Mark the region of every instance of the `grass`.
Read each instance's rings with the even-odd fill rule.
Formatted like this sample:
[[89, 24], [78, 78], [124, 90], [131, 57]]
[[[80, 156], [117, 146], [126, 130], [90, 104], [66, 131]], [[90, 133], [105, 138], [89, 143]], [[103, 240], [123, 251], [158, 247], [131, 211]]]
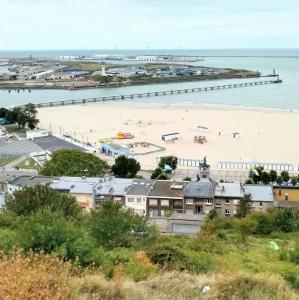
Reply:
[[16, 156], [10, 156], [12, 157], [8, 157], [4, 159], [0, 159], [0, 167], [4, 166], [18, 159], [20, 157]]
[[16, 167], [20, 169], [34, 169], [38, 170], [39, 168], [39, 167], [35, 161], [30, 157], [27, 159], [26, 159], [17, 165]]
[[6, 128], [6, 129], [8, 133], [12, 134], [16, 134], [21, 137], [26, 137], [26, 130], [28, 129], [24, 128], [19, 128], [18, 125], [14, 124], [10, 125], [3, 126]]

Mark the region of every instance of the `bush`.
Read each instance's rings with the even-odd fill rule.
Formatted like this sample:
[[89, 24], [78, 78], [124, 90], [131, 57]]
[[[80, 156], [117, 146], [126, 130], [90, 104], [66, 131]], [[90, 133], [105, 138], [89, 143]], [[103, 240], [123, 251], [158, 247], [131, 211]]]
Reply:
[[20, 238], [19, 234], [15, 230], [9, 229], [0, 229], [0, 250], [7, 254], [11, 254], [14, 250], [15, 249], [19, 249], [20, 247]]
[[96, 264], [97, 265], [101, 264], [102, 258], [102, 251], [96, 248], [93, 240], [84, 232], [65, 220], [60, 214], [51, 212], [46, 210], [47, 211], [40, 211], [30, 217], [24, 222], [19, 230], [20, 236], [20, 243], [25, 252], [32, 250], [35, 251], [43, 251], [46, 253], [57, 253], [66, 260], [78, 261], [82, 265]]
[[182, 271], [186, 270], [195, 273], [204, 273], [210, 271], [212, 268], [212, 260], [210, 255], [206, 253], [198, 252], [194, 251], [190, 249], [182, 248], [173, 245], [167, 244], [160, 244], [155, 246], [148, 252], [151, 262], [160, 266], [164, 270], [173, 270]]
[[121, 204], [111, 201], [104, 201], [100, 210], [96, 212], [92, 212], [89, 225], [89, 229], [91, 234], [95, 239], [99, 245], [109, 249], [117, 247], [129, 247], [139, 242], [143, 243], [148, 240], [155, 239], [156, 232], [154, 228], [147, 224], [147, 219], [134, 213], [130, 210], [123, 209]]
[[299, 275], [296, 273], [289, 272], [284, 274], [283, 273], [283, 277], [291, 286], [292, 287], [297, 290], [299, 290]]
[[274, 224], [277, 230], [284, 232], [292, 232], [295, 228], [295, 219], [293, 214], [291, 210], [289, 209], [282, 209], [284, 210], [279, 210], [275, 212], [274, 217]]
[[299, 264], [299, 243], [294, 250], [290, 251], [290, 261], [296, 264]]
[[258, 234], [262, 234], [264, 235], [269, 234], [274, 230], [273, 225], [273, 221], [270, 214], [267, 211], [266, 213], [262, 212], [254, 212], [247, 217], [252, 220], [255, 224], [254, 229], [253, 227], [252, 233]]

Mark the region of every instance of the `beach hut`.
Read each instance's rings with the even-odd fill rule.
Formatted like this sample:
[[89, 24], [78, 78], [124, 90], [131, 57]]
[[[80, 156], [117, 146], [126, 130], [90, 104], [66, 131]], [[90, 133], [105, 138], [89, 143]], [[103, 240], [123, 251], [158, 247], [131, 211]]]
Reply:
[[178, 139], [179, 137], [179, 133], [176, 132], [176, 133], [165, 134], [161, 136], [162, 141], [173, 141]]
[[198, 128], [200, 132], [207, 133], [209, 131], [207, 127], [203, 126], [199, 126], [201, 125], [197, 126], [197, 128]]

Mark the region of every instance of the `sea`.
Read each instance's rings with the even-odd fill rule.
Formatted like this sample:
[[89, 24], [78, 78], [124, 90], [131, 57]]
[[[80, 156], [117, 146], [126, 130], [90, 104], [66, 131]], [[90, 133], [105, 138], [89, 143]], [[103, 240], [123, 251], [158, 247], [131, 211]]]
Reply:
[[[278, 73], [283, 81], [282, 84], [260, 86], [186, 94], [125, 100], [126, 104], [140, 104], [161, 105], [188, 106], [197, 105], [218, 106], [280, 110], [299, 111], [299, 49], [237, 49], [185, 50], [181, 49], [171, 50], [155, 50], [147, 49], [145, 50], [63, 50], [41, 51], [0, 51], [0, 59], [4, 58], [23, 57], [57, 58], [61, 56], [70, 56], [83, 55], [87, 57], [96, 57], [102, 55], [171, 55], [180, 55], [201, 56], [205, 59], [191, 64], [198, 66], [245, 69], [262, 72], [264, 75]], [[195, 82], [185, 82], [136, 86], [74, 90], [43, 89], [39, 90], [23, 91], [18, 92], [13, 90], [10, 93], [6, 90], [0, 90], [0, 106], [10, 107], [11, 106], [25, 104], [29, 102], [33, 103], [90, 98], [112, 95], [118, 95], [156, 91], [161, 91], [209, 86], [233, 83], [244, 81], [240, 79], [229, 80], [219, 80]], [[0, 65], [0, 73], [7, 71], [7, 67]], [[250, 82], [255, 79], [245, 79]], [[114, 63], [120, 64], [119, 60]]]

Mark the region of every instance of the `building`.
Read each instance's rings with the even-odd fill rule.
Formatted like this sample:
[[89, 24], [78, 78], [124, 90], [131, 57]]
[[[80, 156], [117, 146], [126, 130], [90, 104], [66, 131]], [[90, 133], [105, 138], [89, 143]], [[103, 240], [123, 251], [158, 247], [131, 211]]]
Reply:
[[130, 187], [133, 183], [133, 179], [113, 178], [106, 179], [105, 178], [101, 179], [100, 179], [96, 187], [95, 197], [96, 207], [96, 208], [100, 207], [102, 201], [109, 200], [119, 201], [120, 202], [124, 205], [125, 205], [125, 197]]
[[83, 208], [88, 212], [95, 208], [95, 200], [96, 188], [99, 178], [87, 177], [89, 178], [83, 177], [61, 177], [59, 180], [55, 180], [50, 186], [51, 188], [63, 193], [67, 193], [70, 195], [75, 197], [79, 206]]
[[23, 175], [13, 179], [7, 183], [7, 193], [11, 195], [12, 194], [16, 191], [20, 190], [26, 187], [33, 187], [37, 185], [44, 185], [49, 184], [55, 180], [55, 178], [51, 177], [41, 176], [37, 176]]
[[132, 209], [134, 212], [138, 214], [143, 215], [147, 214], [147, 197], [152, 189], [155, 182], [154, 180], [134, 180], [133, 184], [131, 186], [128, 190], [125, 197], [125, 206]]
[[292, 208], [299, 207], [299, 186], [283, 185], [277, 186], [279, 185], [274, 185], [273, 187], [273, 191], [275, 203], [275, 207], [276, 206], [280, 208]]
[[118, 144], [112, 143], [101, 142], [101, 145], [100, 152], [109, 156], [115, 157], [123, 155], [127, 157], [130, 156], [130, 150], [127, 146]]
[[41, 129], [35, 129], [33, 130], [28, 130], [26, 131], [26, 135], [27, 139], [34, 140], [35, 138], [46, 137], [50, 135], [49, 131]]
[[186, 185], [185, 190], [184, 198], [185, 202], [184, 212], [190, 214], [208, 214], [214, 207], [215, 184], [207, 179], [202, 180], [197, 182], [190, 182]]
[[233, 183], [220, 183], [216, 185], [215, 192], [214, 207], [217, 213], [218, 214], [224, 216], [233, 216], [236, 214], [240, 199], [244, 198], [244, 187], [239, 184]]
[[150, 217], [162, 216], [166, 216], [173, 213], [184, 213], [184, 190], [186, 182], [163, 181], [157, 180], [153, 185], [148, 194], [147, 199], [147, 211]]
[[273, 189], [271, 185], [244, 185], [244, 194], [250, 194], [252, 198], [253, 203], [254, 202], [252, 207], [254, 212], [255, 211], [265, 211], [274, 206], [274, 200]]

